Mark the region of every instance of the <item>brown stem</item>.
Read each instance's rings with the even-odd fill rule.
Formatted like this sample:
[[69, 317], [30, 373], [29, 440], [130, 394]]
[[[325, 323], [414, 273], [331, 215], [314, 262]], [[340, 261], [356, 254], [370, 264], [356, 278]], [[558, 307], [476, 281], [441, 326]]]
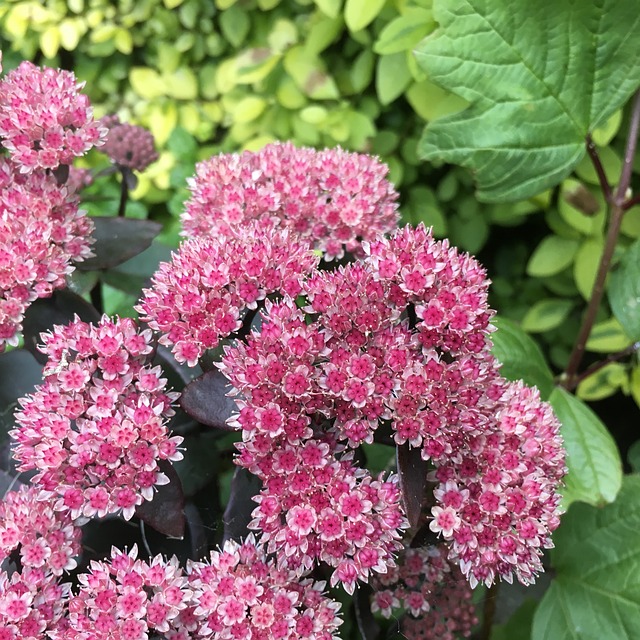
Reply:
[[622, 221], [625, 211], [624, 207], [626, 194], [629, 187], [640, 126], [640, 90], [634, 97], [628, 136], [620, 179], [618, 186], [610, 201], [610, 217], [604, 249], [600, 261], [591, 296], [575, 343], [566, 369], [561, 378], [561, 385], [568, 389], [574, 388], [576, 375], [584, 354], [586, 344], [597, 315], [605, 288], [605, 283], [618, 238]]
[[639, 204], [640, 204], [640, 194], [637, 195], [625, 201], [622, 206], [623, 210], [626, 211]]
[[610, 186], [605, 172], [599, 157], [595, 143], [594, 143], [590, 134], [588, 134], [586, 138], [586, 149], [591, 159], [597, 174], [603, 194], [604, 194], [606, 202], [610, 202], [612, 194], [611, 186]]
[[602, 360], [595, 363], [589, 367], [579, 375], [574, 376], [570, 386], [566, 386], [567, 390], [572, 390], [576, 387], [583, 381], [598, 372], [609, 364], [620, 360], [636, 352], [640, 347], [640, 342], [637, 342], [618, 352], [608, 356]]
[[479, 640], [490, 640], [497, 604], [498, 591], [499, 587], [499, 582], [495, 582], [487, 591], [484, 603], [482, 624], [479, 636]]

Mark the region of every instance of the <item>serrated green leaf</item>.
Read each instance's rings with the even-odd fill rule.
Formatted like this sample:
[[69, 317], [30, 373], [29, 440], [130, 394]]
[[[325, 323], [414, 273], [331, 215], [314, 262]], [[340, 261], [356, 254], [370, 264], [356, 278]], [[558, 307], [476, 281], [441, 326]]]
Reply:
[[538, 388], [543, 399], [547, 399], [553, 388], [553, 375], [538, 345], [532, 338], [513, 322], [505, 318], [494, 318], [492, 322], [498, 329], [492, 336], [493, 344], [492, 353], [501, 364], [501, 375], [512, 381], [522, 380], [527, 384]]
[[402, 52], [385, 56], [381, 56], [378, 60], [376, 68], [376, 90], [379, 101], [384, 105], [390, 104], [392, 102], [402, 94], [412, 81], [412, 77], [406, 62], [406, 55]]
[[548, 331], [557, 327], [566, 319], [573, 305], [572, 300], [560, 299], [544, 299], [536, 303], [531, 307], [522, 320], [522, 328], [526, 331], [534, 333]]
[[367, 26], [377, 17], [385, 3], [386, 0], [346, 0], [344, 15], [345, 22], [350, 31], [359, 31]]
[[526, 268], [528, 275], [536, 277], [545, 277], [557, 274], [562, 271], [572, 263], [579, 247], [578, 241], [561, 237], [555, 235], [551, 235], [544, 238], [535, 250], [530, 259]]
[[554, 535], [555, 548], [552, 553], [552, 564], [557, 576], [543, 598], [534, 616], [531, 640], [635, 640], [640, 637], [640, 573], [637, 569], [640, 563], [640, 475], [626, 477], [616, 501], [600, 509], [577, 503], [564, 517], [561, 526]]
[[474, 171], [478, 187], [478, 198], [487, 201], [504, 201], [524, 199], [558, 183], [585, 155], [585, 135], [602, 124], [627, 101], [640, 83], [640, 48], [637, 44], [640, 17], [636, 0], [603, 0], [597, 3], [561, 0], [551, 3], [526, 0], [435, 0], [434, 16], [441, 26], [419, 46], [415, 55], [430, 79], [471, 102], [472, 106], [461, 113], [441, 119], [427, 126], [421, 146], [422, 155], [427, 159], [461, 164]]
[[603, 238], [590, 238], [581, 244], [576, 254], [574, 264], [573, 273], [576, 285], [578, 290], [585, 300], [590, 300], [599, 265], [598, 258], [602, 255], [604, 244]]
[[619, 321], [628, 336], [633, 340], [640, 340], [640, 240], [637, 240], [628, 248], [616, 270], [611, 275], [608, 290], [610, 305], [615, 316]]
[[586, 502], [595, 506], [600, 506], [614, 501], [622, 483], [622, 462], [615, 442], [605, 426], [595, 413], [583, 402], [563, 389], [558, 387], [551, 393], [549, 400], [562, 426], [561, 431], [567, 455], [568, 474], [565, 479], [565, 487], [563, 491], [563, 503], [565, 507], [574, 502]]
[[416, 45], [436, 27], [430, 10], [419, 8], [408, 8], [405, 13], [388, 23], [383, 29], [373, 47], [373, 51], [381, 56], [409, 50]]

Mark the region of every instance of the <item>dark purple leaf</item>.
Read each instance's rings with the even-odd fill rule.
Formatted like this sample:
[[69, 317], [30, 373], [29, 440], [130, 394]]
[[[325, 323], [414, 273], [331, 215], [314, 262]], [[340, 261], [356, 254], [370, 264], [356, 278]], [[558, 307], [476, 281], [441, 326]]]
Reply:
[[184, 534], [185, 524], [184, 508], [185, 500], [179, 476], [171, 464], [166, 461], [159, 461], [159, 468], [171, 481], [166, 485], [160, 486], [154, 496], [153, 500], [144, 502], [137, 508], [135, 513], [143, 522], [164, 535], [177, 538], [182, 538]]
[[225, 422], [237, 409], [235, 402], [226, 395], [231, 388], [226, 378], [219, 370], [215, 369], [205, 373], [185, 386], [180, 399], [180, 405], [185, 412], [202, 424], [220, 429], [231, 430]]
[[77, 264], [77, 268], [83, 270], [108, 269], [120, 264], [141, 253], [149, 247], [153, 239], [160, 233], [162, 225], [154, 221], [117, 217], [92, 217], [95, 226], [94, 237], [96, 242], [91, 246], [95, 256]]
[[46, 363], [47, 357], [37, 349], [37, 345], [41, 344], [40, 333], [50, 330], [56, 325], [65, 325], [73, 321], [76, 314], [85, 322], [96, 322], [100, 320], [100, 314], [93, 306], [78, 295], [65, 288], [64, 290], [55, 291], [51, 297], [34, 301], [27, 310], [23, 324], [23, 329], [25, 346], [41, 364]]
[[191, 548], [191, 558], [197, 560], [202, 559], [207, 552], [208, 544], [205, 526], [203, 522], [198, 509], [192, 502], [186, 503], [185, 510], [184, 509]]
[[239, 540], [246, 537], [249, 533], [248, 525], [252, 518], [251, 513], [257, 506], [252, 498], [260, 492], [262, 485], [260, 479], [243, 468], [237, 467], [233, 476], [229, 501], [223, 516], [224, 530], [224, 540]]
[[360, 584], [354, 593], [353, 600], [358, 627], [361, 636], [363, 640], [378, 640], [380, 633], [380, 627], [376, 621], [371, 611], [371, 598], [372, 590], [369, 584]]
[[218, 434], [209, 431], [201, 434], [185, 436], [183, 444], [185, 448], [183, 459], [175, 463], [174, 467], [180, 478], [185, 496], [190, 497], [206, 486], [219, 471], [219, 453], [215, 444]]
[[34, 391], [35, 385], [42, 383], [42, 369], [31, 353], [24, 349], [16, 349], [0, 355], [0, 443], [7, 437], [7, 433], [14, 425], [14, 412], [18, 405], [18, 399]]
[[4, 470], [0, 470], [0, 499], [10, 490], [17, 491], [23, 483], [17, 478], [16, 474], [10, 473]]
[[397, 447], [397, 465], [403, 502], [410, 527], [413, 529], [418, 525], [424, 499], [427, 482], [428, 464], [421, 457], [420, 448], [410, 448], [408, 443]]
[[189, 367], [185, 364], [178, 363], [170, 349], [163, 345], [158, 344], [157, 347], [153, 365], [160, 365], [168, 381], [168, 385], [175, 391], [182, 391], [185, 386], [198, 376], [200, 371], [198, 367]]
[[52, 172], [57, 181], [58, 185], [63, 185], [67, 182], [69, 175], [70, 169], [69, 165], [62, 164], [55, 168]]

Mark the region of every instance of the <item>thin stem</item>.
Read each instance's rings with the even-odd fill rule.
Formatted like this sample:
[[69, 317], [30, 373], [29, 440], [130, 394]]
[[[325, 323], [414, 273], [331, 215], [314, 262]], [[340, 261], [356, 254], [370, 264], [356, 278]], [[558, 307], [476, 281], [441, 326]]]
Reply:
[[609, 225], [604, 248], [598, 268], [591, 297], [565, 372], [561, 378], [561, 385], [568, 389], [573, 388], [577, 372], [583, 357], [587, 341], [590, 334], [598, 312], [604, 291], [606, 278], [609, 270], [619, 234], [622, 221], [625, 211], [623, 207], [627, 191], [629, 187], [640, 125], [640, 92], [637, 92], [634, 98], [628, 136], [620, 180], [617, 188], [610, 201], [611, 205]]
[[491, 587], [487, 590], [486, 597], [484, 602], [482, 626], [479, 635], [479, 640], [490, 640], [497, 604], [497, 599], [499, 586], [499, 582], [494, 582]]
[[616, 353], [610, 355], [602, 360], [595, 363], [589, 367], [582, 373], [573, 377], [572, 383], [566, 389], [571, 390], [578, 386], [581, 382], [598, 372], [609, 364], [620, 360], [636, 352], [640, 347], [640, 342], [636, 342], [628, 347]]
[[104, 306], [102, 290], [102, 284], [100, 280], [98, 280], [91, 290], [90, 293], [90, 298], [92, 304], [98, 312], [101, 316], [104, 312]]
[[631, 198], [630, 198], [623, 203], [622, 208], [625, 212], [626, 211], [639, 204], [640, 204], [640, 194], [639, 194], [635, 196]]
[[126, 178], [123, 171], [121, 174], [121, 184], [120, 199], [118, 213], [118, 217], [123, 217], [125, 216], [127, 200], [128, 200], [128, 192], [129, 192]]
[[605, 172], [599, 157], [596, 146], [589, 133], [586, 138], [586, 148], [596, 171], [600, 184], [603, 193], [606, 201], [610, 202], [612, 195], [612, 191]]

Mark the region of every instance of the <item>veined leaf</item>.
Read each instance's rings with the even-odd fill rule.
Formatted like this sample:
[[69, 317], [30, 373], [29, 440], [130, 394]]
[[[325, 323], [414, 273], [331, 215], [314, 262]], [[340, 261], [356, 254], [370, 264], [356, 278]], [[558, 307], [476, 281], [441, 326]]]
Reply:
[[478, 186], [478, 198], [487, 201], [507, 201], [528, 198], [557, 183], [567, 175], [585, 154], [585, 135], [604, 123], [625, 103], [640, 84], [640, 48], [637, 44], [640, 16], [636, 0], [602, 0], [598, 2], [507, 0], [435, 0], [434, 17], [441, 26], [418, 47], [417, 58], [431, 80], [469, 101], [472, 105], [463, 112], [448, 116], [428, 125], [421, 146], [422, 155], [427, 159], [461, 164], [474, 171]]

